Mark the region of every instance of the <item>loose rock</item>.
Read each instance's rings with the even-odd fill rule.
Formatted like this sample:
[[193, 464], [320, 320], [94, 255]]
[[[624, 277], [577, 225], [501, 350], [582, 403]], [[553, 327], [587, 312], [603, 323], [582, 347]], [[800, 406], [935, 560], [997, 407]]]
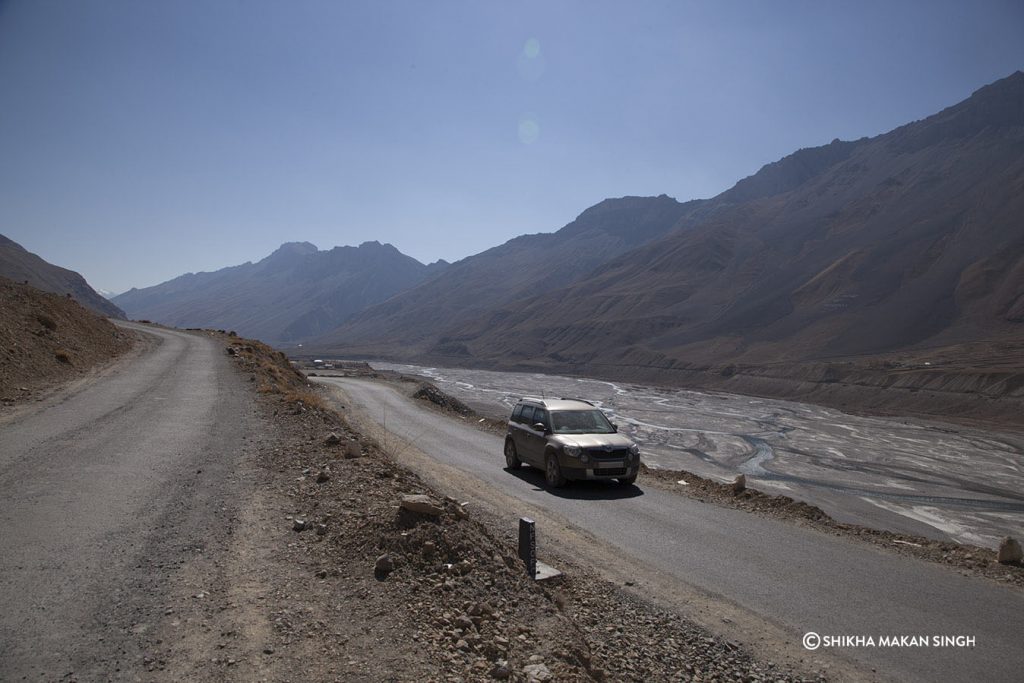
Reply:
[[494, 665], [490, 671], [490, 676], [497, 680], [505, 680], [511, 677], [511, 670], [507, 661], [500, 658]]
[[392, 572], [395, 568], [393, 559], [389, 554], [385, 553], [377, 558], [374, 569], [377, 576], [380, 577], [386, 576]]
[[545, 664], [539, 663], [523, 666], [523, 672], [526, 676], [529, 683], [549, 681], [553, 679], [552, 674]]
[[1024, 559], [1024, 555], [1021, 544], [1015, 539], [1011, 537], [1004, 537], [1000, 544], [997, 555], [997, 562], [1004, 564], [1020, 564]]
[[436, 517], [442, 514], [443, 508], [436, 502], [428, 496], [420, 494], [403, 496], [400, 504], [401, 508], [418, 513]]

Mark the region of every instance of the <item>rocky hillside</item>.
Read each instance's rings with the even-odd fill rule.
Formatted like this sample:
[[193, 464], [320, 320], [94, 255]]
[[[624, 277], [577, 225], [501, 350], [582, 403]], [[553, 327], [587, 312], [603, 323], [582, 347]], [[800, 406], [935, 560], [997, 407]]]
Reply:
[[[422, 287], [366, 312], [323, 341], [340, 354], [368, 353], [379, 343], [393, 356], [452, 363], [484, 363], [515, 367], [535, 367], [618, 376], [725, 368], [734, 363], [757, 365], [868, 357], [965, 343], [985, 357], [985, 342], [1020, 339], [1024, 334], [1024, 73], [1020, 72], [977, 91], [968, 99], [933, 116], [876, 137], [800, 151], [768, 166], [712, 200], [678, 205], [675, 223], [647, 236], [562, 281], [512, 282], [513, 298], [496, 299], [480, 291], [472, 316], [452, 316], [438, 293]], [[483, 254], [454, 266], [448, 277], [483, 262]], [[382, 332], [408, 331], [391, 345]], [[617, 221], [622, 234], [632, 232], [629, 221]], [[460, 282], [447, 280], [451, 292], [458, 292]], [[557, 266], [549, 263], [544, 273], [557, 273]], [[567, 230], [543, 238], [553, 242]], [[404, 303], [416, 300], [415, 314]], [[506, 283], [498, 276], [492, 289]]]
[[123, 311], [91, 288], [83, 277], [76, 272], [51, 264], [4, 236], [0, 234], [0, 275], [16, 282], [25, 282], [41, 290], [63, 295], [67, 294], [84, 306], [104, 316], [121, 319], [125, 318]]
[[419, 284], [445, 269], [444, 261], [427, 266], [400, 252], [391, 245], [369, 241], [357, 247], [338, 247], [322, 252], [309, 242], [285, 244], [261, 261], [222, 269], [214, 272], [190, 273], [153, 287], [129, 290], [113, 299], [131, 318], [150, 320], [173, 326], [228, 329], [275, 344], [297, 342], [333, 329], [367, 307], [384, 301], [397, 293]]
[[34, 287], [0, 277], [0, 399], [5, 405], [28, 399], [39, 389], [53, 383], [67, 381], [100, 363], [107, 361], [126, 351], [131, 346], [134, 336], [119, 329], [103, 317], [84, 308], [69, 296], [44, 292]]

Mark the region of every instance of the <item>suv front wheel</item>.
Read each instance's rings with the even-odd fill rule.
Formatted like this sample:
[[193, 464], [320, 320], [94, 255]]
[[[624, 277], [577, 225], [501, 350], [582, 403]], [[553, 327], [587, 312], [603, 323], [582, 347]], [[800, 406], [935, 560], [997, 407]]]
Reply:
[[505, 440], [504, 453], [506, 460], [507, 469], [514, 470], [520, 468], [521, 464], [513, 439], [509, 438]]
[[565, 485], [566, 480], [562, 473], [558, 462], [557, 457], [554, 453], [549, 452], [546, 456], [545, 465], [545, 478], [548, 485], [553, 488], [559, 488]]

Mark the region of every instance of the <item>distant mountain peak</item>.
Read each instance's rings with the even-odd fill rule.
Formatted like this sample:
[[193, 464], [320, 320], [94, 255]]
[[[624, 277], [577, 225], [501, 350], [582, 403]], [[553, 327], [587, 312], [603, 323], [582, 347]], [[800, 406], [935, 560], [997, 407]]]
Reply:
[[319, 252], [317, 247], [311, 243], [307, 242], [288, 242], [283, 244], [277, 249], [258, 263], [265, 264], [278, 265], [290, 263], [293, 261], [303, 259]]
[[309, 242], [288, 242], [258, 262], [232, 266], [212, 272], [181, 276], [152, 287], [130, 290], [115, 298], [132, 317], [148, 319], [175, 326], [233, 329], [244, 335], [275, 343], [291, 342], [326, 332], [370, 305], [379, 303], [435, 274], [438, 268], [429, 268], [390, 245], [372, 241], [356, 246], [340, 246], [322, 251]]
[[317, 246], [307, 241], [300, 242], [288, 242], [284, 243], [276, 250], [271, 255], [282, 253], [306, 255], [318, 252], [319, 250]]

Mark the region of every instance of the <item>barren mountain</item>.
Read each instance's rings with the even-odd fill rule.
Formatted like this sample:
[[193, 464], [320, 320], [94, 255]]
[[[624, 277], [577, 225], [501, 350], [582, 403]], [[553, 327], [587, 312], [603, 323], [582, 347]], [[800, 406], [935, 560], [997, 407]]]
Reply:
[[524, 235], [451, 265], [443, 274], [382, 304], [353, 317], [350, 324], [314, 343], [331, 347], [341, 344], [365, 344], [379, 352], [388, 350], [398, 354], [429, 349], [441, 355], [466, 353], [461, 341], [453, 342], [445, 337], [448, 331], [494, 315], [495, 310], [505, 306], [512, 310], [541, 293], [552, 291], [573, 283], [616, 256], [665, 235], [683, 215], [699, 212], [702, 202], [696, 201], [683, 204], [663, 195], [658, 197], [628, 197], [606, 200], [586, 210], [558, 232]]
[[[324, 339], [322, 346], [351, 354], [381, 350], [395, 357], [455, 363], [491, 363], [628, 375], [636, 369], [681, 369], [733, 363], [759, 364], [857, 356], [992, 340], [1020, 340], [1024, 332], [1024, 75], [1019, 72], [975, 92], [970, 98], [935, 115], [880, 136], [801, 150], [764, 168], [714, 199], [680, 205], [667, 198], [628, 200], [636, 207], [660, 202], [666, 223], [630, 243], [634, 222], [623, 213], [609, 216], [601, 230], [618, 238], [597, 258], [580, 257], [578, 269], [561, 267], [567, 254], [589, 254], [591, 241], [565, 228], [554, 235], [525, 236], [498, 248], [455, 264], [444, 277], [367, 311]], [[558, 244], [560, 256], [541, 263], [514, 247], [536, 243], [538, 252], [551, 253]], [[460, 273], [487, 272], [494, 263], [502, 264], [486, 287]], [[605, 202], [582, 214], [578, 222], [615, 202]], [[472, 308], [450, 304], [472, 296]]]
[[124, 319], [124, 312], [90, 287], [83, 277], [76, 272], [53, 265], [4, 236], [0, 234], [0, 275], [16, 282], [26, 282], [32, 286], [45, 291], [63, 295], [69, 295], [84, 306], [103, 316]]
[[389, 244], [366, 242], [357, 247], [342, 247], [321, 251], [308, 242], [285, 244], [269, 256], [256, 263], [248, 263], [211, 272], [190, 273], [153, 287], [129, 290], [113, 299], [133, 318], [151, 320], [173, 326], [231, 329], [244, 335], [279, 344], [299, 341], [334, 328], [369, 305], [376, 304], [443, 271], [447, 264], [443, 261], [427, 266], [400, 252]]

